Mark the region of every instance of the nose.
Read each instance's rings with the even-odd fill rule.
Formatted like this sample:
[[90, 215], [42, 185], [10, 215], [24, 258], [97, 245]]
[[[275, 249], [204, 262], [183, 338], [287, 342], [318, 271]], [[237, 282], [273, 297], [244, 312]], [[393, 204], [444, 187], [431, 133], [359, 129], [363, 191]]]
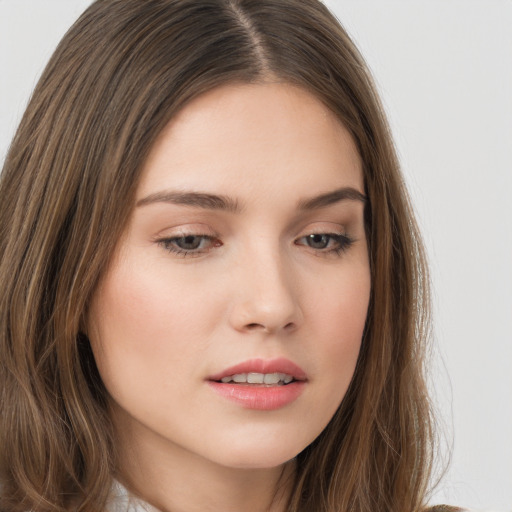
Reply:
[[267, 334], [295, 331], [303, 321], [303, 315], [301, 307], [297, 280], [293, 277], [291, 268], [276, 251], [259, 251], [258, 254], [249, 255], [237, 263], [233, 270], [231, 283], [235, 287], [230, 315], [230, 322], [233, 328], [240, 332], [261, 332]]

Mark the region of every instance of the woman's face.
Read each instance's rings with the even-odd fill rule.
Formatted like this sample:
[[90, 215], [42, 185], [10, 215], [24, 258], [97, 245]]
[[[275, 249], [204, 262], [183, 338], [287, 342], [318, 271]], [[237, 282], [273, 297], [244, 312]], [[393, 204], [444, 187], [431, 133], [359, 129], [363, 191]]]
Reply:
[[364, 205], [362, 163], [350, 134], [321, 102], [305, 91], [288, 84], [224, 85], [194, 100], [174, 118], [159, 137], [144, 168], [135, 207], [114, 257], [93, 298], [88, 332], [101, 377], [111, 397], [112, 411], [118, 431], [129, 432], [138, 447], [157, 446], [168, 454], [187, 453], [224, 466], [240, 468], [275, 467], [293, 458], [319, 435], [339, 407], [355, 370], [369, 301], [370, 275], [363, 217]]

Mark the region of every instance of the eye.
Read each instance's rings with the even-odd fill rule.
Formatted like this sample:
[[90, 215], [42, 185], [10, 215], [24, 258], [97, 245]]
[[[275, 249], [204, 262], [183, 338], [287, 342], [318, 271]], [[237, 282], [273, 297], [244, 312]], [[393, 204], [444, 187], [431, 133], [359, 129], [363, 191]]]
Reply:
[[192, 250], [196, 250], [203, 247], [205, 243], [208, 239], [204, 236], [188, 235], [187, 236], [176, 238], [171, 241], [179, 248], [188, 251]]
[[198, 256], [207, 252], [214, 247], [218, 247], [222, 245], [221, 241], [214, 237], [207, 235], [202, 235], [188, 234], [183, 236], [161, 239], [156, 242], [169, 252], [183, 256], [191, 256], [193, 255]]
[[348, 249], [352, 245], [353, 241], [351, 238], [344, 234], [330, 233], [313, 233], [297, 239], [295, 243], [298, 245], [303, 245], [321, 253], [328, 254], [332, 253], [339, 254]]

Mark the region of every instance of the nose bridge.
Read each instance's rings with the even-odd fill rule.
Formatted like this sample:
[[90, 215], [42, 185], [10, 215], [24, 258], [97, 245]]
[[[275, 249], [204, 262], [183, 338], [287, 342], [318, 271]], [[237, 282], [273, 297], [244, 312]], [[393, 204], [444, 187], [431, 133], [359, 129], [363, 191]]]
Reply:
[[242, 253], [235, 270], [236, 276], [235, 280], [238, 284], [237, 296], [233, 309], [232, 321], [237, 329], [250, 330], [258, 329], [271, 332], [286, 328], [290, 329], [299, 325], [301, 318], [301, 310], [297, 287], [293, 277], [293, 268], [287, 260], [286, 253], [280, 246], [279, 241], [268, 237], [261, 237], [252, 243]]

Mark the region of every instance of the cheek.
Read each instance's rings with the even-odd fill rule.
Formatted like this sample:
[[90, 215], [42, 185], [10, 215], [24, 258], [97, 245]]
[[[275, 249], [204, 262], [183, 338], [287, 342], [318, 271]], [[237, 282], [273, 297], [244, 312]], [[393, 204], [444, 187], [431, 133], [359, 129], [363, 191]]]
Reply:
[[325, 408], [333, 414], [341, 402], [352, 379], [359, 354], [366, 319], [370, 293], [370, 277], [367, 267], [363, 267], [359, 270], [334, 280], [319, 294], [313, 298], [315, 305], [311, 310], [311, 330], [319, 335], [315, 336], [317, 344], [315, 352], [317, 356], [318, 374], [322, 376], [322, 388], [320, 392], [330, 405]]
[[191, 286], [185, 290], [185, 283], [176, 282], [175, 276], [168, 276], [156, 265], [144, 266], [139, 258], [137, 266], [126, 260], [112, 267], [94, 295], [89, 316], [89, 337], [99, 371], [106, 386], [112, 396], [119, 397], [126, 387], [126, 382], [137, 382], [137, 390], [141, 393], [154, 393], [154, 380], [159, 376], [161, 387], [171, 380], [165, 377], [185, 370], [192, 350], [198, 351], [197, 341], [206, 339], [205, 334], [210, 331], [214, 316], [197, 313], [204, 301], [200, 301], [195, 287]]
[[354, 340], [360, 342], [366, 320], [371, 287], [369, 267], [363, 261], [359, 264], [348, 267], [342, 272], [332, 274], [329, 279], [325, 279], [322, 287], [317, 288], [309, 287], [317, 291], [308, 299], [310, 315], [316, 325], [316, 329], [327, 332], [327, 338], [333, 341], [335, 346], [351, 345]]
[[97, 291], [94, 298], [91, 314], [91, 325], [97, 327], [99, 339], [108, 340], [108, 344], [121, 343], [136, 350], [146, 349], [149, 345], [154, 348], [165, 348], [171, 339], [175, 343], [180, 343], [185, 332], [191, 333], [208, 328], [215, 317], [212, 311], [211, 319], [205, 312], [204, 290], [194, 282], [181, 282], [179, 273], [169, 274], [165, 264], [142, 265], [141, 258], [136, 262], [125, 261], [115, 267], [109, 272]]

